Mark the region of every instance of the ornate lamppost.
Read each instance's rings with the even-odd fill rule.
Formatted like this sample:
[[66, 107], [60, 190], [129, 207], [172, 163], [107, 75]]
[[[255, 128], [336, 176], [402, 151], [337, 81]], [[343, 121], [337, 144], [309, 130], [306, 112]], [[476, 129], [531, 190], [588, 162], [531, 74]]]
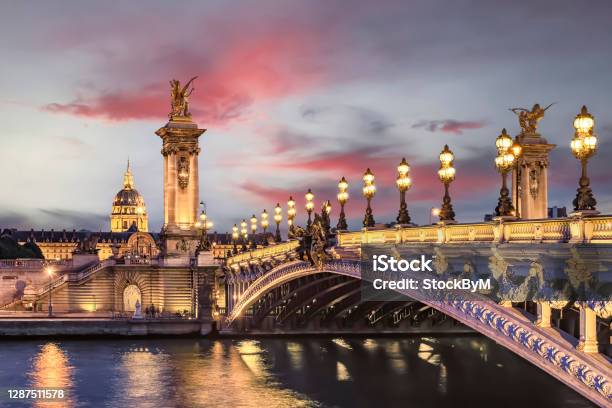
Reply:
[[200, 202], [202, 209], [199, 217], [199, 221], [195, 225], [200, 229], [201, 233], [199, 246], [198, 247], [198, 251], [206, 251], [210, 250], [210, 243], [208, 240], [208, 230], [212, 228], [214, 224], [207, 216], [206, 211], [206, 205], [204, 202]]
[[523, 148], [518, 139], [518, 136], [516, 136], [513, 144], [510, 150], [515, 157], [513, 170], [515, 174], [513, 186], [513, 192], [516, 204], [514, 211], [516, 217], [520, 219], [520, 214], [519, 210], [520, 206], [520, 163], [519, 163], [523, 153]]
[[288, 226], [290, 229], [293, 225], [296, 214], [295, 202], [291, 195], [288, 200], [287, 203], [287, 216]]
[[509, 194], [509, 190], [507, 187], [507, 177], [508, 173], [515, 163], [516, 159], [512, 151], [513, 141], [504, 128], [496, 140], [496, 146], [498, 153], [497, 157], [495, 159], [495, 165], [502, 178], [502, 186], [500, 190], [500, 196], [495, 211], [496, 216], [505, 218], [514, 217], [515, 213]]
[[246, 251], [248, 250], [247, 246], [248, 232], [247, 227], [247, 223], [245, 219], [243, 219], [240, 224], [241, 228], [240, 231], [242, 239], [242, 251]]
[[275, 239], [276, 243], [281, 243], [282, 239], [280, 231], [280, 223], [282, 220], [282, 209], [279, 203], [277, 203], [274, 210], [275, 214], [274, 215], [274, 220], [276, 224], [276, 228]]
[[596, 207], [596, 202], [590, 187], [590, 181], [587, 175], [587, 163], [589, 158], [595, 154], [597, 147], [597, 136], [593, 133], [594, 123], [594, 118], [588, 111], [586, 106], [583, 106], [580, 112], [574, 120], [575, 135], [571, 143], [571, 150], [574, 155], [581, 163], [581, 176], [579, 180], [579, 186], [576, 197], [573, 201], [575, 215], [591, 215], [598, 214]]
[[239, 239], [238, 227], [235, 223], [232, 228], [232, 237], [233, 249], [233, 253], [234, 255], [238, 253], [237, 245], [238, 237]]
[[253, 214], [250, 220], [251, 225], [250, 226], [252, 239], [251, 246], [252, 249], [256, 249], [257, 245], [255, 241], [255, 237], [257, 230], [258, 226], [258, 222], [257, 217]]
[[338, 191], [337, 198], [340, 205], [340, 210], [339, 219], [336, 227], [338, 231], [344, 231], [348, 230], [348, 227], [344, 210], [344, 207], [349, 197], [348, 189], [349, 185], [345, 177], [342, 177], [338, 184]]
[[371, 200], [376, 192], [376, 187], [374, 182], [375, 178], [373, 174], [369, 168], [364, 172], [363, 179], [364, 185], [362, 190], [363, 194], [367, 201], [367, 205], [365, 215], [363, 222], [363, 227], [375, 227], [375, 219], [374, 221], [371, 205]]
[[406, 192], [411, 188], [412, 182], [411, 178], [409, 176], [410, 167], [405, 158], [403, 158], [397, 168], [398, 172], [397, 180], [396, 181], [398, 189], [400, 193], [400, 207], [398, 215], [396, 219], [399, 225], [409, 225], [411, 220], [407, 210], [407, 206], [405, 198]]
[[314, 195], [311, 190], [312, 189], [308, 189], [307, 193], [305, 194], [306, 202], [305, 206], [308, 216], [307, 225], [308, 229], [311, 225], [312, 221], [311, 215], [314, 208], [314, 202], [313, 204]]
[[268, 245], [268, 239], [266, 233], [267, 233], [267, 229], [269, 225], [268, 214], [265, 208], [261, 213], [260, 218], [260, 222], [263, 232], [263, 237], [264, 235], [263, 241], [263, 245], [266, 246]]
[[451, 202], [451, 198], [449, 194], [449, 185], [455, 178], [456, 169], [453, 167], [454, 155], [446, 144], [439, 156], [441, 164], [438, 174], [439, 178], [444, 185], [445, 191], [441, 208], [439, 214], [440, 221], [444, 223], [455, 223], [454, 215], [455, 216]]

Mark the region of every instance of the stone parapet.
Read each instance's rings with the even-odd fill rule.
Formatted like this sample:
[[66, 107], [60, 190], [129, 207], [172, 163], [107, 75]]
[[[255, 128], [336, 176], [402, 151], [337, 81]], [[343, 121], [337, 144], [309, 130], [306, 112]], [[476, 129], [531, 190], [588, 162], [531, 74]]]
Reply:
[[299, 243], [296, 239], [283, 243], [269, 246], [250, 251], [245, 252], [226, 258], [226, 265], [230, 266], [236, 264], [247, 263], [253, 260], [260, 260], [270, 258], [290, 252], [294, 251], [299, 247]]
[[[506, 243], [559, 243], [563, 242], [576, 243], [612, 243], [612, 216], [597, 216], [593, 217], [576, 217], [557, 219], [525, 220], [508, 221], [504, 220], [480, 223], [441, 225], [432, 225], [420, 227], [408, 227], [390, 228], [382, 230], [368, 230], [338, 233], [338, 245], [342, 247], [360, 246], [362, 244], [423, 243], [452, 243], [475, 242]], [[248, 256], [248, 252], [240, 255]]]

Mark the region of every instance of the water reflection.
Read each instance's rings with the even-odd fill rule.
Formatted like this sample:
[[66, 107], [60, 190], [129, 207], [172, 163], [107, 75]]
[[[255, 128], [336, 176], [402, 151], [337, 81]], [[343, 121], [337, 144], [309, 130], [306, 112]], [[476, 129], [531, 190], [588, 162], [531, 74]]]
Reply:
[[168, 355], [162, 352], [152, 352], [147, 348], [137, 347], [130, 349], [121, 355], [118, 364], [113, 393], [116, 397], [111, 401], [111, 406], [120, 408], [127, 407], [158, 408], [160, 399], [170, 404], [174, 399], [174, 388], [171, 380], [173, 372]]
[[440, 365], [440, 369], [438, 383], [438, 391], [443, 394], [447, 394], [447, 371], [446, 367], [443, 363], [441, 364]]
[[348, 350], [352, 350], [352, 349], [351, 345], [347, 343], [347, 341], [341, 338], [335, 338], [331, 340], [337, 345]]
[[67, 408], [75, 406], [74, 398], [70, 395], [73, 387], [73, 379], [72, 381], [73, 368], [70, 364], [67, 356], [63, 350], [55, 343], [46, 343], [41, 347], [39, 352], [34, 358], [32, 362], [32, 367], [29, 373], [31, 387], [40, 388], [52, 388], [65, 390], [67, 396], [62, 400], [49, 401], [37, 400], [33, 403], [35, 407], [46, 408]]
[[[478, 337], [398, 337], [389, 338], [289, 338], [237, 340], [170, 339], [67, 341], [60, 343], [4, 342], [0, 348], [0, 385], [10, 384], [12, 388], [43, 387], [58, 387], [70, 390], [70, 400], [40, 403], [36, 407], [172, 408], [177, 407], [299, 407], [412, 406], [421, 407], [561, 406], [587, 407], [591, 405], [569, 388], [489, 340]], [[31, 406], [15, 402], [14, 407]]]
[[349, 372], [347, 368], [342, 362], [338, 361], [336, 364], [336, 379], [339, 381], [349, 381], [352, 379]]
[[217, 406], [238, 407], [301, 407], [318, 406], [316, 402], [292, 390], [283, 387], [271, 370], [272, 363], [267, 352], [257, 340], [246, 340], [234, 343], [224, 342], [216, 342], [200, 349], [196, 354], [191, 353], [175, 352], [173, 363], [176, 368], [176, 379], [180, 388], [178, 395], [181, 404], [170, 406], [209, 407]]
[[299, 370], [303, 368], [303, 361], [304, 349], [302, 345], [298, 343], [289, 341], [287, 344], [287, 350], [292, 366], [295, 370]]

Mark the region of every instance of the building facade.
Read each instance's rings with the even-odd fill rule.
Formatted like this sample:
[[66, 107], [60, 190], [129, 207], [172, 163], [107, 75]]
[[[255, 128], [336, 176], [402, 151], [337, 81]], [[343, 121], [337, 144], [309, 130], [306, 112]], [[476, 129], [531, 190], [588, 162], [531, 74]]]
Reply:
[[15, 240], [21, 244], [34, 243], [39, 247], [46, 261], [71, 261], [74, 251], [86, 240], [95, 240], [100, 260], [105, 260], [112, 256], [149, 259], [159, 256], [159, 234], [148, 233], [148, 216], [144, 198], [135, 188], [134, 179], [129, 160], [124, 174], [123, 187], [115, 196], [113, 200], [110, 217], [110, 232], [95, 232], [74, 229], [57, 231], [53, 229], [49, 230], [33, 230], [27, 231], [9, 230]]

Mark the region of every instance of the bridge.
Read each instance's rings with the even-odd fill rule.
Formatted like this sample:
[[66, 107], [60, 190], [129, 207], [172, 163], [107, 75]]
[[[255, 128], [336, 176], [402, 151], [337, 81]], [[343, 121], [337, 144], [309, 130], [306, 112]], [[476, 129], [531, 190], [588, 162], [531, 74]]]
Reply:
[[[452, 333], [477, 331], [537, 366], [601, 406], [612, 406], [612, 371], [610, 342], [612, 315], [612, 216], [599, 216], [585, 167], [597, 148], [593, 117], [584, 106], [573, 122], [576, 132], [570, 147], [583, 167], [571, 217], [548, 219], [548, 155], [553, 147], [535, 129], [544, 112], [537, 104], [518, 121], [523, 131], [513, 140], [504, 129], [495, 142], [499, 154], [494, 161], [503, 179], [494, 220], [481, 223], [456, 223], [448, 187], [455, 178], [454, 155], [447, 145], [440, 154], [439, 180], [444, 184], [444, 195], [437, 225], [412, 226], [404, 195], [410, 187], [409, 166], [404, 158], [397, 168], [400, 209], [395, 226], [376, 225], [370, 203], [376, 191], [373, 174], [369, 168], [363, 176], [363, 194], [367, 200], [363, 230], [348, 232], [344, 211], [349, 186], [344, 176], [338, 185], [340, 209], [337, 231], [331, 231], [329, 201], [312, 218], [314, 196], [309, 189], [306, 195], [307, 224], [304, 229], [295, 224], [295, 201], [288, 200], [289, 241], [281, 242], [280, 226], [282, 208], [277, 204], [273, 218], [276, 224], [275, 244], [247, 250], [247, 220], [233, 227], [231, 254], [222, 260], [216, 259], [207, 239], [208, 220], [204, 208], [198, 217], [199, 187], [198, 161], [200, 129], [185, 109], [171, 113], [169, 122], [155, 132], [163, 141], [164, 183], [164, 226], [160, 235], [161, 252], [157, 258], [134, 261], [116, 254], [101, 263], [94, 245], [84, 241], [73, 257], [71, 268], [44, 284], [34, 282], [24, 289], [23, 297], [0, 308], [20, 307], [28, 311], [71, 313], [85, 312], [107, 316], [118, 312], [125, 317], [137, 317], [136, 301], [164, 313], [214, 323], [222, 333], [420, 332], [441, 330]], [[457, 289], [439, 290], [408, 286], [394, 288], [386, 298], [362, 298], [366, 287], [372, 286], [363, 259], [374, 246], [383, 247], [403, 260], [419, 254], [432, 259], [433, 271], [409, 271], [405, 275], [414, 280], [462, 278], [472, 282], [485, 275], [495, 283], [495, 295]], [[544, 295], [557, 291], [558, 280], [575, 292], [564, 298], [552, 298]], [[505, 179], [512, 172], [512, 195]], [[262, 215], [261, 225], [265, 232], [269, 220]], [[257, 230], [257, 217], [252, 221], [252, 234]], [[11, 279], [21, 275], [11, 272]]]
[[[421, 227], [369, 228], [354, 232], [338, 232], [327, 251], [329, 258], [318, 264], [306, 259], [297, 240], [238, 254], [226, 259], [224, 271], [227, 315], [221, 322], [221, 331], [255, 331], [267, 321], [269, 327], [285, 330], [301, 328], [305, 331], [315, 328], [351, 327], [357, 322], [365, 322], [372, 327], [386, 323], [393, 326], [404, 320], [418, 323], [429, 319], [437, 324], [446, 321], [458, 322], [488, 337], [537, 366], [601, 406], [608, 406], [612, 401], [612, 367], [609, 352], [610, 324], [612, 316], [612, 301], [494, 301], [480, 294], [462, 290], [439, 291], [402, 289], [396, 292], [406, 297], [397, 301], [361, 302], [362, 263], [360, 255], [364, 244], [392, 245], [402, 253], [419, 253], [429, 248], [436, 253], [435, 274], [439, 276], [474, 276], [475, 269], [487, 267], [500, 282], [521, 268], [527, 269], [527, 274], [537, 275], [547, 268], [558, 268], [559, 264], [549, 260], [553, 252], [564, 252], [565, 274], [591, 266], [587, 253], [597, 253], [598, 260], [612, 260], [612, 215], [555, 219], [498, 221], [464, 224], [439, 224]], [[477, 264], [477, 253], [485, 253], [488, 262]], [[423, 272], [410, 272], [412, 277], [423, 278]]]

